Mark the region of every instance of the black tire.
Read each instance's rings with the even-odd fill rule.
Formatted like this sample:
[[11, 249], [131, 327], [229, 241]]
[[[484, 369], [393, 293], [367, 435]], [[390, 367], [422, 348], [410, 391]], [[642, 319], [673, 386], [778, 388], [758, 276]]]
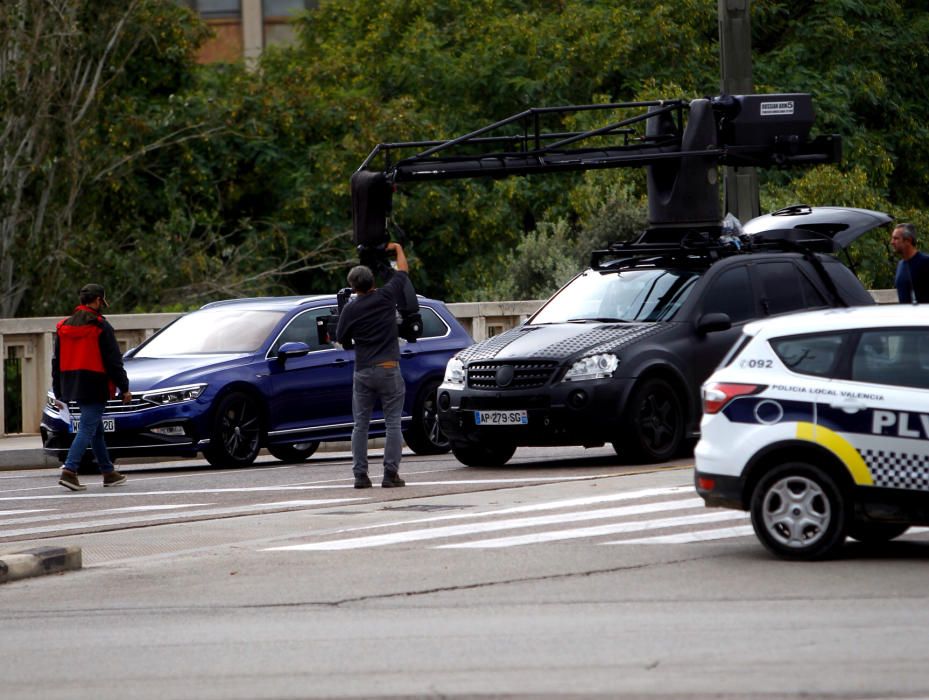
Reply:
[[452, 444], [451, 449], [456, 459], [467, 466], [476, 467], [496, 467], [503, 466], [513, 455], [516, 449], [516, 445], [505, 443], [499, 443], [492, 445], [464, 445], [460, 446]]
[[851, 538], [863, 543], [881, 543], [890, 541], [904, 534], [911, 527], [907, 524], [854, 521], [849, 527], [848, 534]]
[[308, 441], [303, 442], [273, 445], [268, 446], [269, 453], [277, 459], [285, 463], [292, 464], [304, 462], [315, 453], [319, 446], [319, 441]]
[[442, 432], [438, 421], [437, 410], [437, 389], [441, 382], [437, 380], [429, 380], [420, 391], [414, 404], [411, 427], [402, 434], [410, 450], [419, 455], [433, 455], [447, 453], [451, 448], [448, 438]]
[[757, 537], [768, 550], [782, 558], [807, 561], [827, 558], [835, 554], [844, 542], [848, 526], [848, 516], [842, 493], [831, 476], [818, 467], [802, 462], [783, 463], [769, 471], [756, 485], [751, 498], [751, 521]]
[[684, 413], [681, 402], [671, 385], [662, 379], [654, 378], [643, 382], [633, 390], [624, 415], [622, 435], [619, 442], [613, 444], [617, 453], [647, 463], [665, 462], [675, 457], [680, 450], [684, 436]]
[[233, 392], [221, 398], [215, 410], [209, 446], [205, 451], [204, 456], [211, 465], [221, 467], [236, 467], [247, 466], [253, 463], [259, 452], [262, 440], [262, 412], [253, 397], [241, 392]]

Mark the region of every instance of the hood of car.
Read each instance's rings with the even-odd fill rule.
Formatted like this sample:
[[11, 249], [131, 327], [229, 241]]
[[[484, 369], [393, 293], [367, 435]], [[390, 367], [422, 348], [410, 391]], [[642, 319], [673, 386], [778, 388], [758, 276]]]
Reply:
[[874, 229], [892, 222], [892, 218], [885, 213], [871, 210], [846, 207], [812, 207], [804, 205], [796, 205], [754, 218], [742, 225], [742, 233], [765, 240], [786, 239], [800, 244], [820, 242], [831, 240], [832, 250], [840, 250], [845, 248], [862, 235]]
[[466, 348], [457, 355], [465, 363], [477, 361], [503, 361], [519, 359], [548, 359], [562, 361], [605, 352], [615, 352], [629, 344], [661, 332], [670, 325], [666, 323], [563, 323], [543, 325], [523, 325]]
[[200, 375], [236, 363], [248, 354], [227, 354], [221, 354], [181, 356], [166, 358], [128, 358], [124, 364], [129, 379], [131, 392], [136, 393], [153, 389], [193, 383], [203, 380]]

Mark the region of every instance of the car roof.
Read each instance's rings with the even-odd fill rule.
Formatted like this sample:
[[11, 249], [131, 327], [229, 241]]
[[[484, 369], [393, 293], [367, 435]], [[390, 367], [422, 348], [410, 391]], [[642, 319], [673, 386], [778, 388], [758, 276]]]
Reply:
[[874, 328], [912, 326], [929, 326], [929, 305], [895, 304], [882, 304], [884, 305], [861, 306], [812, 311], [775, 317], [751, 322], [745, 326], [745, 333], [752, 336], [771, 337], [782, 335], [801, 335], [809, 333], [834, 331], [857, 328]]
[[[242, 298], [214, 301], [201, 306], [199, 310], [230, 306], [246, 308], [253, 310], [268, 310], [285, 311], [305, 305], [318, 302], [334, 305], [338, 302], [335, 294], [323, 295], [291, 296]], [[418, 301], [433, 305], [438, 301], [417, 294]]]
[[226, 306], [245, 307], [256, 310], [287, 310], [310, 303], [322, 301], [337, 302], [334, 294], [329, 295], [293, 296], [244, 298], [223, 300], [207, 303], [199, 308], [204, 309]]

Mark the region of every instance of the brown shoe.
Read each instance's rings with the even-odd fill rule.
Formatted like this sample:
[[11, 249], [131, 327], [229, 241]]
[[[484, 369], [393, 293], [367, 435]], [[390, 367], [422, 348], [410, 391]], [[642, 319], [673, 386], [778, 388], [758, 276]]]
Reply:
[[81, 484], [76, 473], [67, 469], [62, 469], [60, 478], [58, 484], [72, 491], [81, 491], [86, 490], [86, 486]]
[[127, 481], [127, 477], [123, 474], [115, 470], [111, 472], [103, 474], [103, 486], [106, 487], [118, 486], [123, 484]]

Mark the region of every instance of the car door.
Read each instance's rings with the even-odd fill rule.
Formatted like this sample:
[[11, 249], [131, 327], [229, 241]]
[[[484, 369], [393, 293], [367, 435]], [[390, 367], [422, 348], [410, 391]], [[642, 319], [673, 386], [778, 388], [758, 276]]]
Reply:
[[[316, 322], [334, 312], [334, 307], [318, 307], [304, 311], [293, 317], [272, 345], [267, 358], [271, 379], [272, 393], [269, 403], [271, 436], [286, 434], [311, 437], [318, 432], [343, 432], [351, 429], [352, 419], [351, 407], [352, 393], [353, 354], [330, 343], [319, 343]], [[286, 342], [303, 342], [309, 346], [310, 351], [305, 357], [291, 357], [282, 363], [277, 358], [277, 349]]]
[[929, 501], [929, 363], [929, 327], [867, 329], [860, 332], [851, 357], [847, 381], [836, 382], [838, 396], [831, 403], [845, 418], [832, 417], [837, 421], [844, 421], [848, 429], [839, 431], [862, 457], [871, 475], [874, 487], [905, 490], [920, 493]]
[[728, 350], [741, 334], [744, 324], [758, 317], [759, 313], [755, 301], [752, 285], [747, 264], [737, 264], [707, 273], [707, 279], [699, 302], [695, 321], [710, 313], [724, 313], [728, 315], [732, 324], [729, 330], [715, 331], [695, 336], [694, 349], [690, 366], [692, 370], [692, 386], [699, 386], [716, 368]]

